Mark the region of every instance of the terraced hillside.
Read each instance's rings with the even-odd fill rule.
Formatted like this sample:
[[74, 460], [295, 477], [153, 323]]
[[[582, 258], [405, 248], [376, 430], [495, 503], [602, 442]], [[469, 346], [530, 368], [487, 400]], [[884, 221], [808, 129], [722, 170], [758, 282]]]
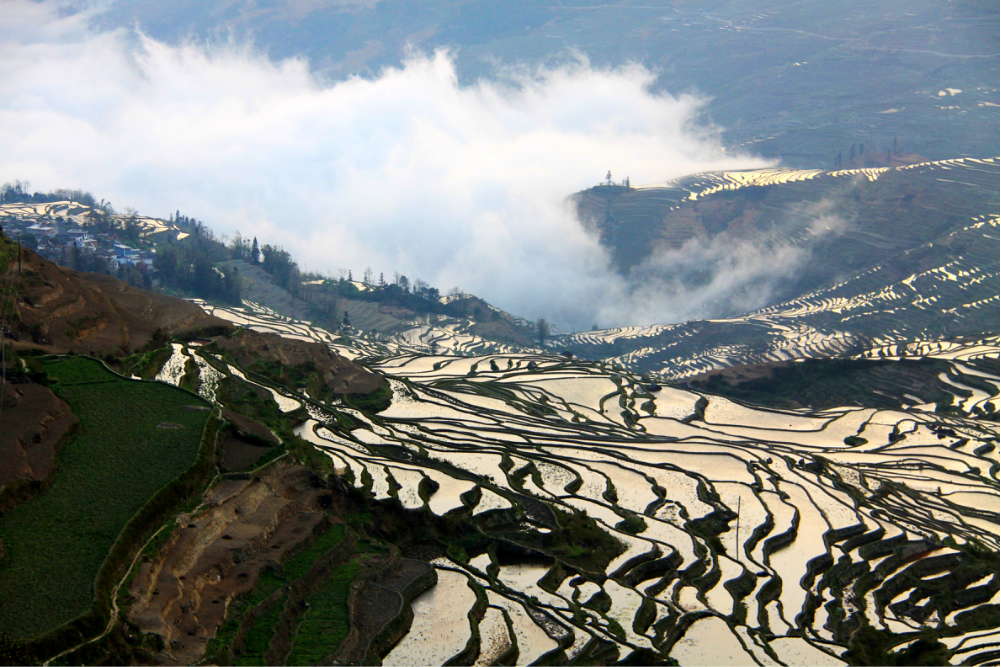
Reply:
[[742, 316], [645, 327], [630, 327], [572, 334], [557, 342], [585, 358], [608, 359], [637, 371], [655, 374], [665, 378], [682, 378], [729, 366], [812, 357], [825, 357], [860, 353], [863, 349], [998, 332], [999, 258], [999, 219], [996, 213], [967, 220], [962, 227], [908, 250], [884, 256], [876, 266], [854, 274], [830, 286]]
[[[36, 203], [8, 203], [0, 204], [0, 218], [21, 218], [50, 223], [63, 220], [82, 225], [92, 224], [102, 214], [95, 207], [75, 201], [67, 200], [54, 202]], [[189, 235], [184, 232], [173, 222], [149, 216], [114, 214], [107, 217], [119, 226], [124, 226], [126, 222], [133, 223], [139, 227], [141, 236], [149, 236], [169, 233], [179, 240]]]
[[[693, 175], [659, 186], [632, 188], [602, 185], [574, 195], [581, 223], [596, 229], [619, 271], [643, 283], [671, 270], [676, 261], [659, 266], [656, 260], [664, 252], [690, 253], [692, 244], [713, 247], [712, 239], [725, 238], [727, 244], [751, 244], [762, 252], [773, 252], [778, 248], [794, 248], [808, 256], [789, 278], [772, 286], [772, 303], [786, 300], [829, 286], [833, 276], [838, 282], [969, 226], [970, 221], [996, 216], [998, 209], [998, 159], [959, 159], [887, 167], [859, 168], [834, 171], [777, 169]], [[697, 272], [694, 276], [680, 275], [678, 279], [689, 288], [696, 287], [706, 278]], [[723, 303], [714, 315], [725, 316], [736, 314]], [[998, 266], [995, 258], [980, 269]]]
[[[997, 339], [953, 346], [948, 350], [949, 378], [974, 375], [992, 391], [968, 392], [957, 383], [951, 412], [926, 404], [897, 409], [766, 410], [708, 394], [652, 385], [634, 373], [558, 356], [510, 354], [464, 357], [409, 354], [357, 340], [351, 348], [356, 358], [387, 377], [393, 392], [391, 405], [375, 414], [270, 387], [281, 411], [303, 408], [310, 415], [294, 431], [328, 457], [342, 480], [378, 506], [396, 508], [427, 528], [428, 541], [418, 544], [398, 533], [403, 545], [436, 566], [438, 583], [414, 601], [410, 634], [382, 652], [385, 664], [440, 664], [453, 658], [478, 664], [580, 661], [606, 663], [628, 656], [643, 663], [670, 657], [684, 664], [884, 664], [928, 659], [955, 664], [979, 664], [998, 660], [998, 376], [978, 369], [982, 359], [997, 364]], [[328, 333], [299, 323], [285, 327], [284, 334], [327, 342], [337, 351], [347, 350]], [[178, 350], [225, 377], [242, 375], [205, 350]], [[466, 524], [462, 533], [441, 532], [441, 521]], [[213, 315], [247, 319], [245, 314], [216, 308]]]
[[242, 308], [216, 306], [199, 299], [190, 299], [209, 313], [218, 312], [223, 319], [259, 331], [303, 338], [324, 343], [338, 342], [337, 352], [350, 359], [377, 354], [413, 353], [417, 352], [462, 355], [535, 351], [539, 348], [494, 340], [488, 337], [481, 324], [471, 319], [444, 318], [432, 324], [412, 320], [393, 334], [379, 333], [352, 327], [350, 331], [329, 332], [306, 321], [293, 318], [251, 301], [245, 301]]
[[[217, 269], [236, 278], [242, 300], [253, 302], [254, 307], [288, 318], [313, 321], [334, 329], [347, 319], [353, 328], [395, 338], [398, 343], [430, 350], [455, 349], [470, 351], [508, 351], [531, 346], [535, 337], [535, 323], [502, 311], [471, 294], [454, 294], [432, 297], [429, 303], [399, 289], [389, 298], [370, 276], [371, 285], [360, 281], [324, 278], [316, 274], [296, 274], [294, 279], [283, 281], [268, 273], [262, 264], [256, 264], [218, 241], [199, 224], [145, 216], [109, 215], [99, 207], [69, 200], [43, 203], [0, 203], [0, 223], [7, 225], [8, 236], [42, 237], [69, 223], [101, 237], [101, 248], [79, 251], [91, 259], [110, 256], [110, 241], [105, 237], [108, 230], [135, 229], [137, 241], [151, 255], [172, 256], [183, 243], [202, 242]], [[60, 271], [50, 264], [41, 273], [32, 277], [32, 304], [61, 297], [66, 316], [78, 313], [81, 307], [72, 301], [79, 295], [74, 289], [62, 293], [53, 285]], [[85, 350], [108, 348], [108, 334], [93, 337], [105, 329], [117, 331], [119, 327], [88, 312], [70, 319], [84, 335], [79, 347]], [[142, 274], [160, 279], [159, 291], [184, 296], [209, 294], [178, 278], [175, 271], [168, 276], [155, 261], [156, 272]], [[45, 249], [51, 258], [79, 269], [81, 261], [72, 259], [74, 251], [61, 252]], [[108, 279], [91, 273], [86, 279], [107, 291]], [[158, 298], [138, 295], [133, 288], [119, 298]], [[39, 273], [36, 258], [26, 263], [30, 272]], [[174, 322], [162, 322], [161, 329], [176, 329]], [[97, 270], [107, 270], [95, 261], [90, 265]], [[45, 323], [30, 321], [31, 326], [45, 328]]]
[[[394, 664], [585, 664], [677, 662], [684, 664], [983, 664], [998, 660], [999, 517], [998, 218], [996, 213], [945, 222], [942, 232], [920, 245], [888, 249], [880, 263], [796, 299], [732, 318], [558, 336], [561, 356], [489, 339], [479, 321], [413, 322], [392, 336], [346, 327], [334, 333], [247, 300], [241, 308], [189, 304], [215, 331], [152, 338], [111, 361], [124, 373], [184, 387], [220, 409], [219, 435], [211, 444], [216, 475], [168, 520], [145, 527], [138, 553], [121, 553], [121, 570], [100, 588], [113, 620], [60, 643], [56, 663]], [[769, 408], [761, 406], [753, 384], [695, 384], [709, 371], [753, 362], [770, 368]], [[700, 202], [700, 192], [744, 182], [717, 175], [690, 192], [688, 201]], [[0, 634], [0, 657], [11, 656], [9, 639]], [[790, 180], [786, 171], [752, 177]]]

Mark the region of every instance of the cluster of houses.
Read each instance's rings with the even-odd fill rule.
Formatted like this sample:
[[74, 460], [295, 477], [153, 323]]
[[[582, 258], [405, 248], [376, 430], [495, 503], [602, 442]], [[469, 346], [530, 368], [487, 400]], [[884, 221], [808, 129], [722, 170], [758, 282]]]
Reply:
[[33, 238], [36, 251], [45, 258], [58, 262], [68, 253], [78, 248], [105, 260], [115, 269], [124, 266], [135, 266], [145, 269], [152, 268], [155, 250], [151, 248], [146, 250], [131, 247], [120, 242], [116, 234], [96, 233], [72, 219], [59, 217], [47, 219], [6, 215], [1, 222], [5, 234], [12, 238], [29, 236]]

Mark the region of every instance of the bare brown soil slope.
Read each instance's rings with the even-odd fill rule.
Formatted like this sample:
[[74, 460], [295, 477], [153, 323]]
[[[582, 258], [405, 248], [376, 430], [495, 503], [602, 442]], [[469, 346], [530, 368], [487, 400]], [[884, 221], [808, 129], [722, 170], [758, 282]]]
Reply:
[[256, 362], [274, 362], [287, 367], [300, 367], [310, 365], [321, 373], [325, 384], [336, 394], [369, 394], [379, 388], [382, 382], [382, 377], [336, 354], [323, 344], [281, 337], [276, 334], [262, 333], [249, 330], [240, 330], [230, 336], [220, 336], [215, 339], [216, 343], [233, 357], [241, 367], [252, 368]]
[[158, 329], [168, 336], [188, 333], [232, 331], [232, 325], [203, 311], [197, 306], [181, 299], [135, 288], [110, 276], [78, 272], [55, 265], [27, 249], [21, 249], [21, 261], [11, 261], [5, 274], [1, 278], [17, 286], [16, 315], [12, 328], [23, 346], [41, 347], [54, 352], [76, 351], [80, 352], [101, 351], [114, 354], [132, 352], [146, 345]]
[[54, 395], [48, 388], [34, 383], [8, 384], [3, 389], [3, 421], [0, 430], [0, 490], [16, 480], [39, 481], [45, 480], [53, 468], [58, 443], [64, 434], [78, 422], [66, 403]]
[[206, 508], [186, 519], [153, 561], [142, 563], [130, 589], [133, 601], [128, 618], [144, 631], [157, 633], [165, 639], [166, 649], [158, 658], [159, 664], [193, 664], [203, 657], [207, 643], [224, 621], [229, 603], [238, 595], [252, 591], [265, 566], [279, 564], [285, 555], [320, 527], [325, 517], [318, 504], [319, 497], [327, 492], [304, 466], [277, 463], [252, 480], [224, 480], [206, 493]]

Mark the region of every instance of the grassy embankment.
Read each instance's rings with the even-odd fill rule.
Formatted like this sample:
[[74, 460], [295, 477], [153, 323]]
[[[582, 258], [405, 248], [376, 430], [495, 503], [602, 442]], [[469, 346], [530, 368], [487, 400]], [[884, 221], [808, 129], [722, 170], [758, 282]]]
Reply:
[[95, 598], [95, 579], [127, 523], [164, 487], [194, 465], [209, 415], [208, 405], [197, 397], [166, 385], [125, 380], [88, 357], [48, 358], [41, 363], [80, 422], [78, 429], [64, 441], [57, 457], [57, 467], [51, 486], [44, 492], [0, 518], [0, 535], [4, 548], [0, 569], [0, 625], [13, 640], [24, 641], [39, 637], [89, 611]]

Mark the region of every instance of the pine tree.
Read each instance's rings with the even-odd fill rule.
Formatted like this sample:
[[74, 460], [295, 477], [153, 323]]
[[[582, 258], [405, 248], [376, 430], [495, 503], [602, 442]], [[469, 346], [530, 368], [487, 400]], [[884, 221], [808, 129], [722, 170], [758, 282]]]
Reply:
[[545, 347], [545, 342], [549, 335], [550, 331], [548, 322], [544, 318], [540, 318], [536, 323], [538, 339], [540, 347]]
[[253, 238], [250, 255], [251, 263], [255, 265], [260, 263], [261, 254], [256, 236]]

